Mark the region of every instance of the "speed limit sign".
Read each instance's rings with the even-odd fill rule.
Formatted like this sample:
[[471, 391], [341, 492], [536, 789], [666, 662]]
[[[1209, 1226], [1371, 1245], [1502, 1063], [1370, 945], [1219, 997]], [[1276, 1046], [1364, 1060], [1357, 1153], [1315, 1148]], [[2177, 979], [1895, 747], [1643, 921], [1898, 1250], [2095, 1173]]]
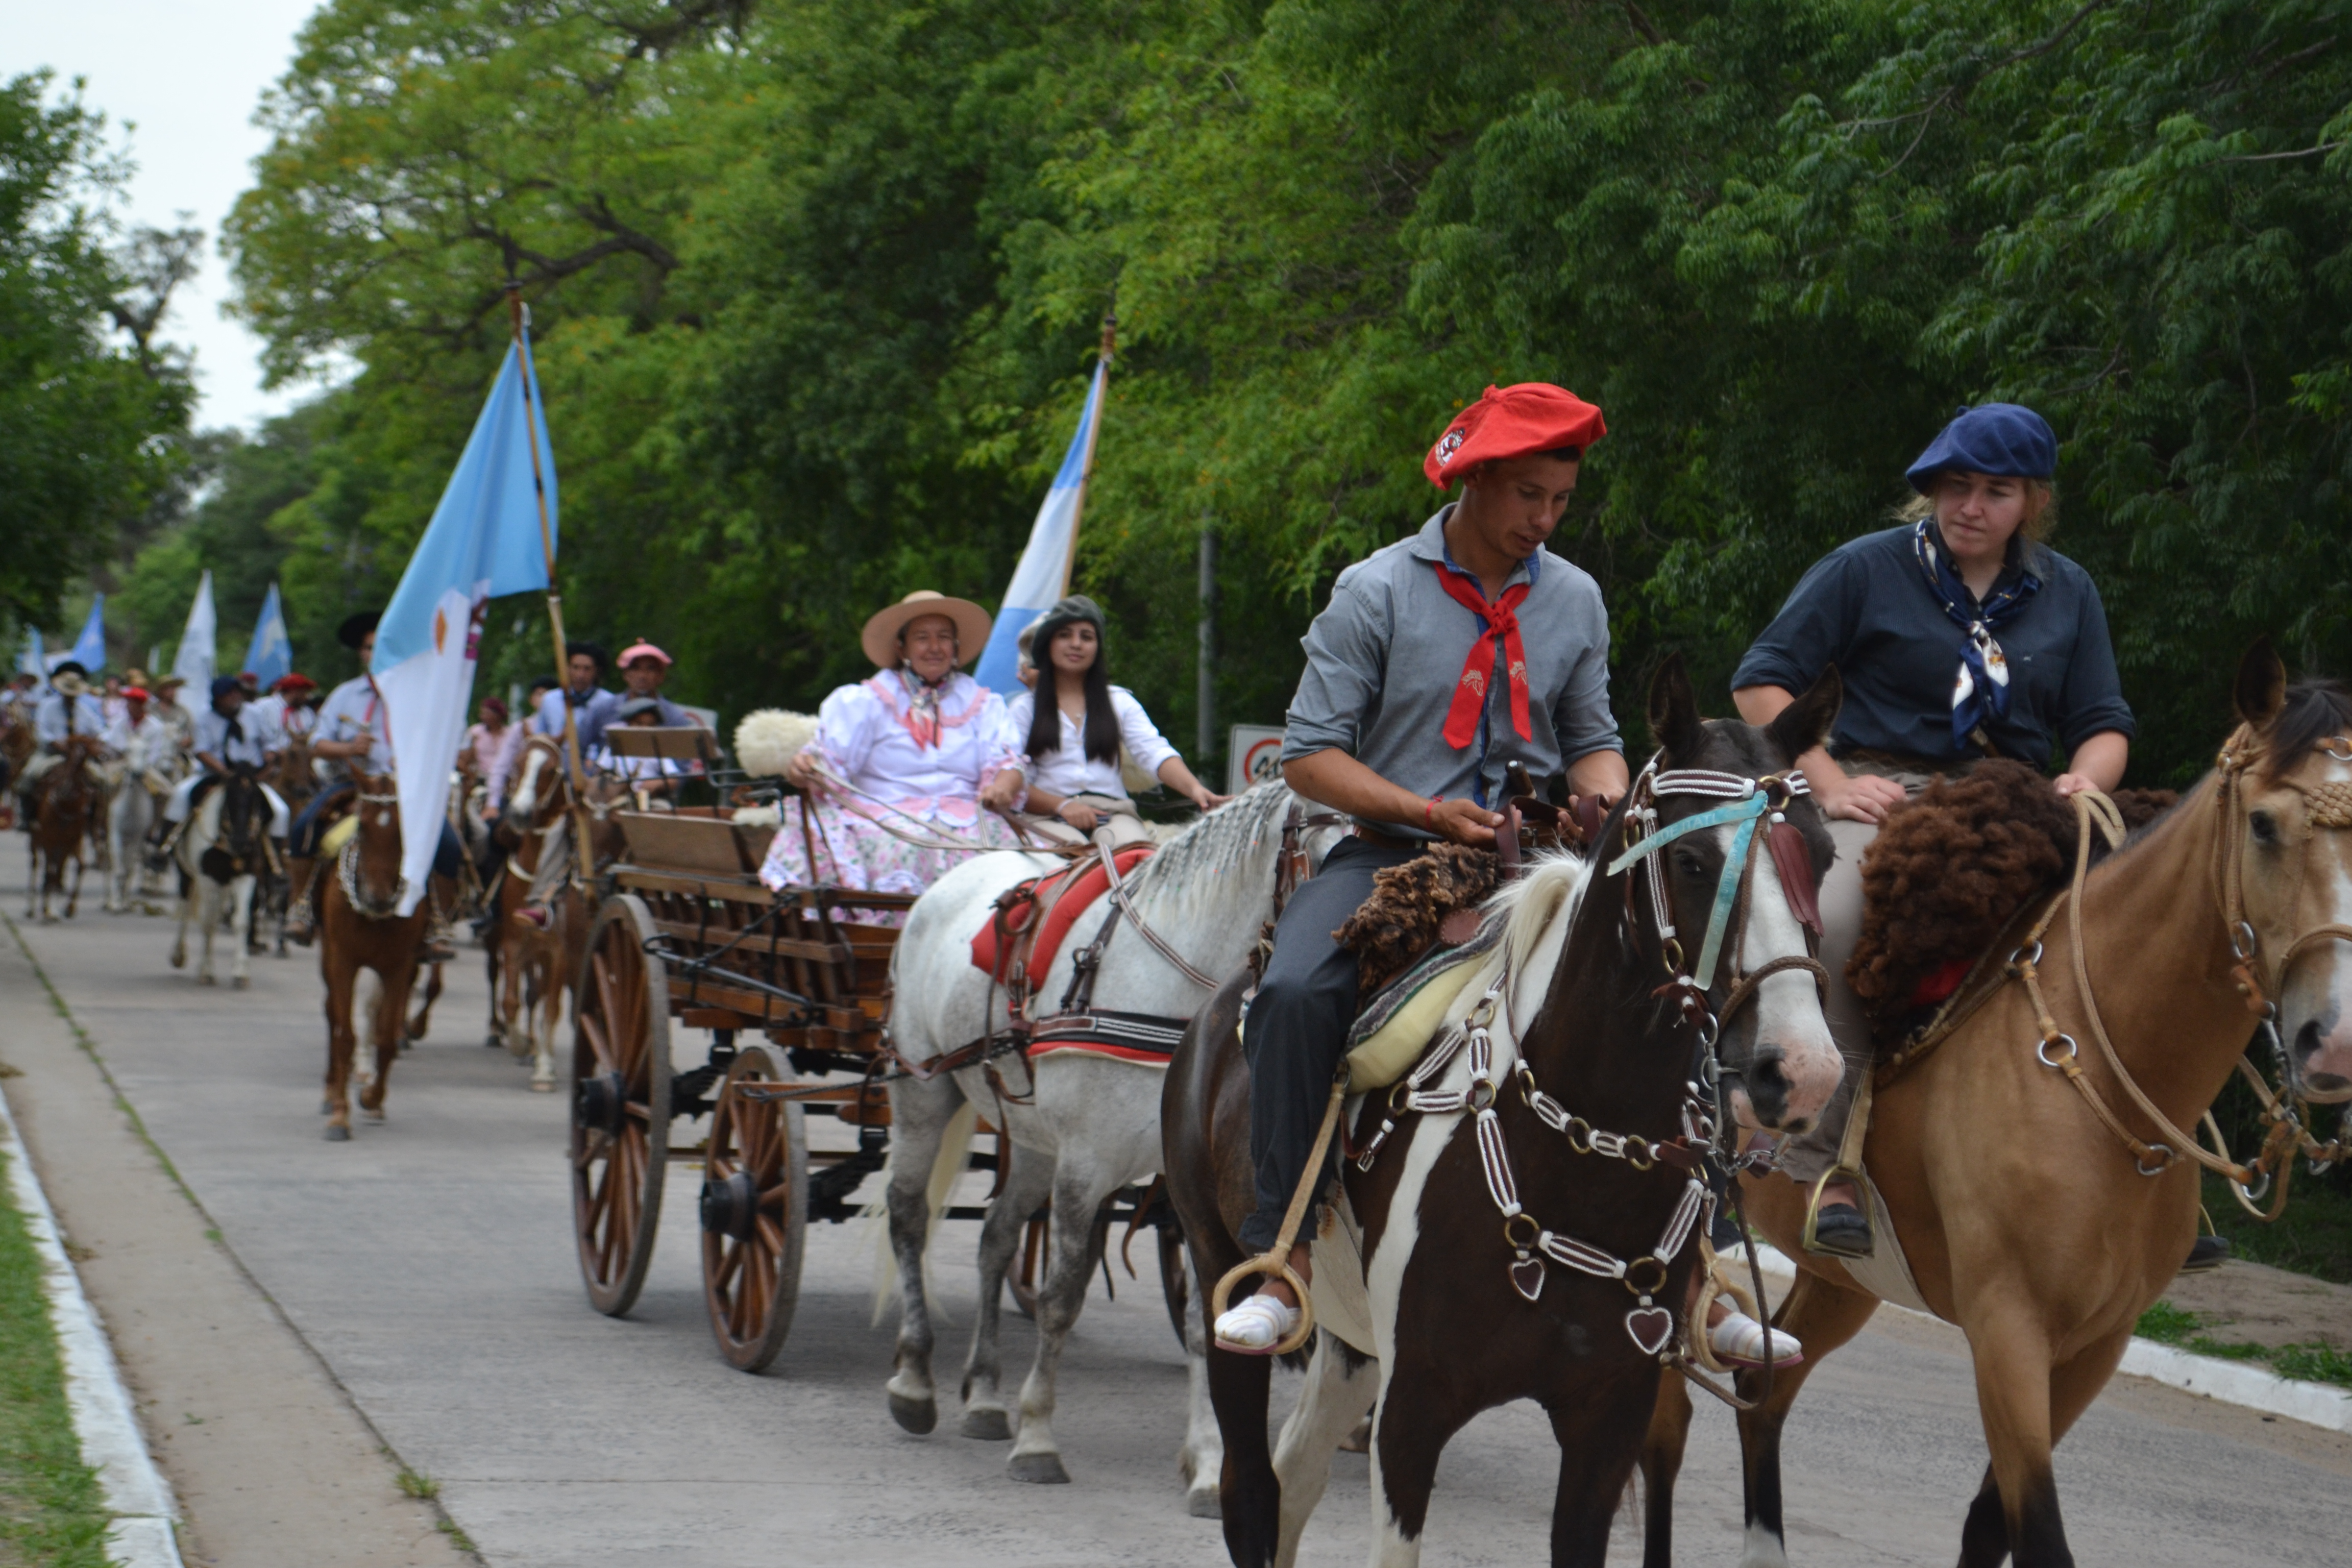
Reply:
[[1256, 784], [1280, 776], [1280, 757], [1285, 731], [1281, 727], [1235, 725], [1232, 727], [1228, 751], [1229, 763], [1228, 794], [1238, 795]]

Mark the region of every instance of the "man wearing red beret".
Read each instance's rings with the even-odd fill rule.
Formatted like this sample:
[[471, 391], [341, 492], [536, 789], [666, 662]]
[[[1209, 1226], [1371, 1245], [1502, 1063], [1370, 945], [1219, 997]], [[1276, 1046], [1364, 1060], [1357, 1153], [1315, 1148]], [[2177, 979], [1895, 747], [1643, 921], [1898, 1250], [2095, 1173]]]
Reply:
[[[1507, 764], [1520, 762], [1538, 781], [1566, 772], [1571, 792], [1612, 801], [1628, 787], [1628, 773], [1608, 698], [1608, 620], [1597, 583], [1546, 546], [1574, 489], [1584, 449], [1606, 433], [1601, 410], [1557, 385], [1524, 384], [1488, 391], [1453, 421], [1426, 456], [1423, 471], [1441, 490], [1461, 483], [1460, 500], [1443, 507], [1414, 534], [1344, 570], [1304, 641], [1307, 662], [1287, 718], [1283, 775], [1297, 793], [1352, 816], [1358, 825], [1287, 903], [1243, 1036], [1252, 1071], [1252, 1135], [1257, 1207], [1238, 1238], [1250, 1255], [1270, 1248], [1304, 1168], [1357, 1004], [1357, 962], [1332, 936], [1371, 892], [1376, 872], [1418, 857], [1434, 840], [1491, 846]], [[1296, 1302], [1278, 1279], [1234, 1307], [1215, 1325], [1223, 1349], [1262, 1352], [1296, 1326]], [[1299, 1246], [1290, 1261], [1304, 1276], [1307, 1251]]]

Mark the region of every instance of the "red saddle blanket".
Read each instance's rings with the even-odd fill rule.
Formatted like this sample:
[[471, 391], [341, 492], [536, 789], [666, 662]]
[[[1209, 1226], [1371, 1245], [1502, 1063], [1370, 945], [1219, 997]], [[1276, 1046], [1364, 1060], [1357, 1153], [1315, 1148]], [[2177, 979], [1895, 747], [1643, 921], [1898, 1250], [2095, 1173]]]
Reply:
[[[1008, 984], [1012, 961], [1024, 945], [1020, 939], [1034, 922], [1039, 922], [1023, 964], [1024, 977], [1033, 983], [1048, 972], [1071, 926], [1108, 888], [1108, 876], [1097, 859], [1089, 858], [1075, 875], [1069, 869], [1026, 880], [1001, 896], [988, 921], [971, 940], [971, 956], [973, 966], [992, 975], [999, 984]], [[1132, 845], [1117, 852], [1116, 863], [1123, 879], [1157, 848], [1155, 844]], [[1008, 940], [1000, 947], [1000, 925]], [[1000, 922], [995, 909], [1005, 911]]]

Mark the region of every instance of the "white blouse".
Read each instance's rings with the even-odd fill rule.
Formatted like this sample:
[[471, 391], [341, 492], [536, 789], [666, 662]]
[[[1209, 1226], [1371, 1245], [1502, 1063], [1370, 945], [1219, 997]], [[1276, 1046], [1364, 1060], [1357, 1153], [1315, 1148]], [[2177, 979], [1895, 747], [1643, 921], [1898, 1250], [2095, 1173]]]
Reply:
[[957, 672], [937, 690], [936, 704], [918, 703], [915, 681], [897, 671], [882, 671], [869, 680], [835, 689], [821, 705], [815, 747], [833, 769], [858, 790], [919, 816], [934, 815], [928, 807], [940, 801], [975, 802], [982, 784], [1003, 763], [998, 748], [1004, 710], [1002, 700], [966, 673]]
[[[1000, 746], [1005, 764], [1022, 773], [1032, 786], [1066, 797], [1086, 794], [1126, 800], [1129, 793], [1117, 757], [1106, 762], [1085, 754], [1085, 720], [1059, 711], [1061, 743], [1059, 749], [1035, 760], [1026, 753], [1034, 707], [1034, 694], [1024, 690], [1006, 706]], [[1157, 780], [1161, 765], [1180, 754], [1157, 730], [1138, 700], [1127, 689], [1113, 684], [1108, 689], [1124, 748], [1140, 770]]]

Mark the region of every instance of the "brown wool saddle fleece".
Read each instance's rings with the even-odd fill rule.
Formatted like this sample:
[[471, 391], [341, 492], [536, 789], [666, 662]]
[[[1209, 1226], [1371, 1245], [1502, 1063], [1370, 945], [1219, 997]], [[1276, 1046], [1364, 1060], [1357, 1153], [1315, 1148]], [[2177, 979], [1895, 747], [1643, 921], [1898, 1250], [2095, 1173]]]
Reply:
[[1334, 934], [1334, 940], [1359, 959], [1359, 1000], [1368, 1003], [1435, 946], [1460, 946], [1476, 933], [1479, 909], [1499, 884], [1499, 857], [1492, 850], [1440, 843], [1418, 858], [1375, 873], [1373, 893]]
[[[1973, 964], [2028, 903], [2062, 887], [2074, 864], [2078, 823], [2074, 811], [2040, 772], [2018, 761], [1989, 758], [1961, 776], [1936, 781], [1906, 805], [1893, 813], [1861, 860], [1864, 909], [1860, 935], [1845, 970], [1847, 984], [1871, 1012], [1874, 1033], [1883, 1045], [1900, 1036], [1912, 1018], [1922, 983], [1956, 965]], [[2177, 802], [2175, 791], [2126, 789], [2113, 795], [2127, 828], [2136, 831]], [[2094, 861], [2105, 852], [2105, 840], [2094, 840]]]

